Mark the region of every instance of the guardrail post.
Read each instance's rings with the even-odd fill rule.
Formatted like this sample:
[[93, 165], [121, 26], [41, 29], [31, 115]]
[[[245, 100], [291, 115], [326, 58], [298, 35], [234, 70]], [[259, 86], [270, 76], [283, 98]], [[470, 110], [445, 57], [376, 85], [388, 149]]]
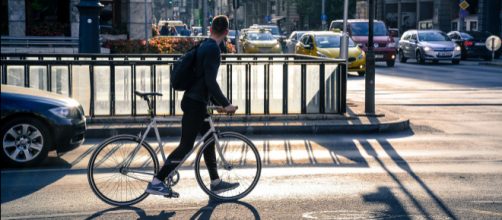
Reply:
[[73, 87], [72, 78], [73, 80], [72, 65], [70, 64], [67, 65], [68, 71], [68, 89], [69, 89], [68, 91], [69, 97], [73, 97]]
[[[270, 67], [271, 63], [269, 63], [264, 65], [264, 114], [270, 114]], [[270, 57], [269, 60], [272, 60], [272, 57]]]
[[95, 92], [94, 75], [94, 67], [91, 63], [91, 65], [89, 65], [90, 89], [90, 108], [89, 113], [90, 117], [94, 117], [95, 111]]
[[307, 113], [306, 98], [306, 64], [301, 64], [301, 114], [305, 114]]
[[30, 85], [29, 86], [30, 82], [29, 73], [28, 67], [29, 69], [29, 65], [25, 64], [24, 67], [24, 86], [28, 88]]
[[325, 95], [325, 64], [323, 63], [318, 67], [320, 67], [319, 86], [319, 112], [322, 114], [326, 113], [325, 112], [325, 100], [326, 102]]
[[343, 63], [344, 64], [339, 64], [336, 71], [337, 71], [337, 89], [338, 87], [337, 102], [338, 104], [337, 109], [340, 114], [345, 114], [347, 110], [346, 100], [347, 96], [347, 71], [346, 73], [347, 68], [345, 64]]
[[113, 116], [114, 116], [116, 112], [115, 109], [115, 103], [116, 99], [115, 94], [115, 79], [115, 66], [116, 65], [112, 64], [110, 66], [110, 104], [110, 115]]
[[136, 116], [137, 112], [136, 111], [136, 97], [135, 93], [136, 89], [136, 65], [134, 64], [132, 64], [132, 70], [131, 74], [132, 76], [131, 85], [132, 93], [131, 91], [132, 99], [131, 97], [132, 105], [132, 116]]
[[46, 64], [47, 72], [47, 90], [50, 92], [52, 92], [52, 68], [50, 64], [48, 64], [47, 66]]
[[7, 84], [7, 65], [3, 64], [2, 65], [2, 82], [0, 83], [4, 84]]
[[287, 114], [288, 112], [288, 65], [286, 61], [283, 65], [283, 104], [282, 102], [283, 110], [283, 114]]

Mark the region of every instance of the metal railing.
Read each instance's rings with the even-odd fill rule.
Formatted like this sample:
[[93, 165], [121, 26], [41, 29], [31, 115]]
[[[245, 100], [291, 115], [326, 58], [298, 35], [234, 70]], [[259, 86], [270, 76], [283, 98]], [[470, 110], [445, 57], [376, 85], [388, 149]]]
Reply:
[[[40, 89], [58, 93], [74, 98], [82, 104], [87, 116], [130, 116], [147, 115], [147, 107], [145, 102], [134, 95], [135, 90], [163, 92], [163, 97], [156, 97], [153, 104], [155, 113], [159, 115], [182, 115], [180, 104], [183, 92], [174, 91], [170, 85], [169, 75], [173, 64], [180, 55], [150, 54], [124, 54], [118, 55], [96, 54], [1, 54], [1, 83]], [[237, 114], [306, 114], [315, 113], [319, 114], [346, 113], [346, 69], [342, 59], [327, 59], [291, 54], [222, 54], [222, 61], [217, 80], [225, 94], [233, 104], [240, 107]]]
[[39, 47], [78, 47], [79, 42], [79, 38], [71, 37], [63, 37], [31, 36], [15, 37], [5, 36], [1, 36], [1, 47], [30, 47], [34, 46]]

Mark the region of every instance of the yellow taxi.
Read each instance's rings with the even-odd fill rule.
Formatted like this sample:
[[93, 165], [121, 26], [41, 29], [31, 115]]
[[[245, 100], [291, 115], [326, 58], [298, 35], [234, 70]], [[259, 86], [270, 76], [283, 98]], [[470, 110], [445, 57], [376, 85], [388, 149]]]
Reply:
[[248, 29], [243, 35], [240, 40], [241, 41], [242, 49], [243, 53], [281, 53], [282, 51], [281, 45], [279, 41], [272, 35], [270, 31], [263, 29]]
[[[340, 58], [340, 53], [341, 33], [337, 33], [329, 31], [316, 31], [314, 32], [308, 32], [304, 34], [298, 42], [295, 47], [295, 53], [299, 54], [322, 57], [333, 58]], [[366, 58], [365, 52], [358, 46], [349, 38], [349, 71], [357, 72], [361, 76], [365, 74], [365, 70]]]

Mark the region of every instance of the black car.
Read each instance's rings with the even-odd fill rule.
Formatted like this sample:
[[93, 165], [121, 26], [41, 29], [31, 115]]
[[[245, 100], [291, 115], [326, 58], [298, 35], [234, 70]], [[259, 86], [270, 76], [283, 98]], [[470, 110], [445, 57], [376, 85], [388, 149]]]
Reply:
[[6, 164], [16, 166], [27, 166], [39, 163], [47, 157], [49, 151], [55, 150], [59, 153], [67, 152], [79, 146], [84, 140], [86, 128], [86, 123], [83, 108], [76, 100], [60, 95], [39, 90], [7, 85], [1, 85], [1, 129], [2, 147], [0, 155], [2, 164]]
[[486, 48], [485, 44], [486, 40], [491, 34], [488, 32], [469, 31], [465, 32], [453, 31], [448, 33], [448, 36], [456, 43], [461, 47], [461, 59], [474, 58], [482, 58], [486, 60], [491, 60], [492, 56], [491, 52]]

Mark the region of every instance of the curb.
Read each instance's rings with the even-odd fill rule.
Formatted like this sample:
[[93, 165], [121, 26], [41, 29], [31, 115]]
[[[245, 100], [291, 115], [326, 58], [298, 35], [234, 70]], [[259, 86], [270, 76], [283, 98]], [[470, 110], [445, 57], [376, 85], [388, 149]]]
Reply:
[[[409, 120], [407, 119], [399, 119], [401, 120], [371, 124], [321, 124], [299, 125], [233, 125], [229, 127], [218, 123], [216, 126], [220, 131], [232, 131], [247, 135], [259, 135], [268, 134], [272, 135], [295, 134], [358, 134], [381, 133], [385, 133], [405, 131], [410, 129]], [[145, 129], [146, 125], [143, 127], [120, 127], [116, 128], [96, 127], [88, 127], [86, 134], [86, 138], [105, 138], [119, 134], [128, 134], [137, 135]], [[181, 130], [179, 126], [171, 126], [169, 127], [159, 127], [159, 134], [162, 136], [181, 136]], [[154, 136], [154, 132], [150, 132], [150, 136]]]
[[480, 62], [479, 65], [486, 66], [502, 66], [502, 62]]

